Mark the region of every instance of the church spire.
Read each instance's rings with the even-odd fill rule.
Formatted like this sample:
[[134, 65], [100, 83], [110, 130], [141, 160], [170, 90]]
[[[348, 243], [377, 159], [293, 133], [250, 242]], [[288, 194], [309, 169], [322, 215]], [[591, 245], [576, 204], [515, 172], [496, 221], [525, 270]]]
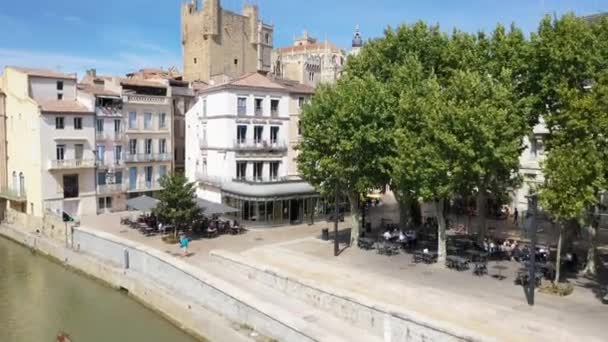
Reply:
[[363, 40], [359, 29], [359, 25], [357, 23], [355, 30], [352, 41], [352, 47], [355, 48], [359, 48], [363, 46]]

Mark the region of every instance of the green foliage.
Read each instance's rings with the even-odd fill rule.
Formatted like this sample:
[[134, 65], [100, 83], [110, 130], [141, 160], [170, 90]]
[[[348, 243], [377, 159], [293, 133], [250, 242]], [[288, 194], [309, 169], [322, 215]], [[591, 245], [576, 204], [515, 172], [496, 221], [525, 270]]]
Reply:
[[200, 216], [201, 212], [195, 201], [195, 184], [188, 182], [184, 175], [178, 174], [172, 174], [161, 178], [160, 183], [163, 188], [158, 197], [160, 202], [153, 212], [161, 222], [169, 223], [183, 228], [189, 225]]

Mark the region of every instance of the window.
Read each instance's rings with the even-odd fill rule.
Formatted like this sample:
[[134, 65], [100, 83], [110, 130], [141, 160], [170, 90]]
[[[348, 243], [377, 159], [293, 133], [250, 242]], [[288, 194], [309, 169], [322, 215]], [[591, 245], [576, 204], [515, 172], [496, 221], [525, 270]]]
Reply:
[[272, 100], [271, 101], [271, 116], [276, 117], [274, 116], [278, 116], [279, 104], [279, 100], [274, 99]]
[[165, 154], [166, 152], [166, 139], [159, 139], [159, 153], [161, 154]]
[[145, 179], [147, 189], [152, 187], [153, 173], [153, 168], [152, 166], [148, 166], [144, 168], [145, 172]]
[[152, 124], [152, 113], [146, 112], [148, 113], [144, 113], [144, 128], [145, 130], [149, 130], [151, 128]]
[[146, 139], [145, 142], [145, 154], [151, 154], [152, 152], [152, 139]]
[[98, 133], [102, 133], [104, 130], [104, 125], [103, 119], [97, 119], [96, 122], [96, 130]]
[[23, 172], [20, 172], [19, 175], [19, 193], [20, 195], [24, 195], [25, 193], [25, 180]]
[[237, 66], [238, 66], [238, 59], [234, 59], [234, 65]]
[[254, 143], [256, 143], [257, 144], [262, 142], [263, 128], [265, 127], [261, 126], [254, 126]]
[[104, 172], [98, 172], [97, 177], [97, 184], [100, 185], [106, 185], [107, 183], [106, 174], [105, 170]]
[[254, 162], [254, 176], [253, 174], [254, 181], [260, 181], [262, 180], [263, 162]]
[[128, 117], [128, 128], [131, 129], [136, 129], [137, 123], [137, 113], [135, 112], [129, 112]]
[[132, 190], [136, 189], [137, 185], [137, 167], [132, 167], [130, 168], [129, 169], [129, 189]]
[[298, 120], [298, 135], [301, 135], [302, 133], [302, 125], [300, 120]]
[[122, 184], [123, 182], [123, 175], [122, 171], [117, 171], [115, 174], [115, 180], [114, 178], [115, 184]]
[[279, 168], [279, 162], [272, 162], [270, 163], [270, 167], [269, 174], [270, 180], [275, 180], [278, 178]]
[[237, 100], [237, 114], [240, 116], [245, 116], [247, 111], [246, 105], [247, 99], [244, 97], [239, 97]]
[[167, 166], [165, 165], [161, 165], [159, 168], [159, 179], [161, 179], [167, 175]]
[[116, 145], [115, 147], [114, 154], [115, 162], [119, 163], [122, 159], [122, 146], [120, 145]]
[[55, 120], [55, 125], [56, 129], [64, 129], [64, 117], [56, 117]]
[[303, 97], [299, 97], [298, 100], [298, 107], [301, 108], [303, 107], [305, 102], [305, 98]]
[[75, 198], [79, 197], [79, 191], [78, 176], [79, 175], [76, 174], [72, 175], [63, 175], [63, 186], [64, 198]]
[[242, 144], [246, 142], [247, 125], [238, 125], [237, 128], [237, 142], [238, 144]]
[[78, 160], [82, 160], [83, 158], [84, 149], [84, 145], [82, 144], [75, 144], [75, 159]]
[[63, 94], [57, 94], [57, 100], [62, 100], [63, 98]]
[[269, 33], [266, 33], [265, 36], [265, 40], [266, 44], [270, 44], [270, 37]]
[[236, 165], [236, 177], [238, 180], [242, 180], [246, 178], [247, 164], [247, 162], [237, 162]]
[[114, 122], [114, 131], [116, 134], [120, 133], [122, 128], [121, 125], [121, 120], [117, 119], [115, 119]]
[[96, 148], [96, 159], [101, 162], [103, 163], [105, 156], [105, 146], [103, 145], [97, 145]]
[[257, 98], [255, 100], [255, 115], [257, 116], [261, 116], [263, 112], [263, 99]]
[[196, 64], [197, 64], [197, 59], [195, 56], [193, 59], [193, 63]]
[[280, 127], [278, 126], [271, 126], [270, 136], [270, 140], [271, 144], [276, 144], [277, 142], [279, 130]]
[[65, 145], [57, 145], [56, 148], [56, 159], [59, 160], [64, 160], [65, 156]]
[[74, 129], [77, 130], [82, 130], [82, 118], [78, 117], [75, 117], [74, 120]]
[[206, 117], [207, 115], [207, 100], [205, 99], [203, 99], [203, 117]]
[[130, 139], [129, 142], [129, 154], [133, 155], [137, 154], [137, 139]]
[[159, 122], [159, 126], [162, 130], [163, 129], [167, 127], [166, 117], [166, 113], [160, 113]]
[[56, 89], [60, 91], [63, 90], [64, 83], [62, 82], [64, 81], [57, 81], [56, 84]]
[[314, 74], [315, 76], [314, 72], [309, 72], [309, 81], [314, 81]]

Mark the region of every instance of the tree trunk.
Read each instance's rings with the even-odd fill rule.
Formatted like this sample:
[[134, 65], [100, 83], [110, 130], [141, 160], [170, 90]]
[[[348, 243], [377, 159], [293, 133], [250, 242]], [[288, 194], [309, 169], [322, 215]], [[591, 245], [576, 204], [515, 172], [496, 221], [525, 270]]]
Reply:
[[555, 279], [554, 281], [556, 284], [559, 283], [561, 270], [561, 259], [563, 240], [564, 230], [564, 226], [560, 224], [560, 228], [558, 242], [557, 248], [556, 263], [555, 268], [556, 272], [555, 275]]
[[420, 227], [422, 223], [422, 219], [420, 203], [417, 199], [413, 198], [415, 199], [411, 199], [411, 212], [410, 210], [411, 216], [411, 221], [415, 228], [416, 227]]
[[586, 266], [584, 270], [584, 273], [590, 276], [596, 276], [597, 274], [596, 260], [597, 242], [597, 227], [598, 223], [597, 220], [593, 219], [592, 223], [587, 226], [587, 229], [589, 237], [589, 246], [587, 255]]
[[349, 245], [352, 246], [354, 242], [358, 239], [361, 229], [360, 224], [361, 226], [361, 212], [359, 204], [359, 198], [360, 194], [355, 192], [351, 192], [348, 196], [350, 204], [351, 216], [351, 229]]
[[412, 211], [411, 213], [412, 205], [411, 200], [406, 196], [401, 195], [398, 191], [393, 191], [398, 204], [400, 221], [400, 226], [407, 228], [411, 224], [412, 220]]
[[479, 243], [483, 242], [486, 235], [486, 228], [487, 206], [487, 193], [484, 187], [480, 187], [476, 198], [477, 202], [476, 204], [477, 208], [477, 235], [478, 233], [477, 239]]
[[437, 249], [438, 257], [438, 261], [441, 265], [445, 265], [446, 255], [447, 257], [446, 246], [447, 239], [446, 232], [446, 223], [444, 209], [444, 203], [443, 199], [435, 201], [435, 208], [437, 220], [438, 228], [437, 239], [438, 237], [438, 251]]

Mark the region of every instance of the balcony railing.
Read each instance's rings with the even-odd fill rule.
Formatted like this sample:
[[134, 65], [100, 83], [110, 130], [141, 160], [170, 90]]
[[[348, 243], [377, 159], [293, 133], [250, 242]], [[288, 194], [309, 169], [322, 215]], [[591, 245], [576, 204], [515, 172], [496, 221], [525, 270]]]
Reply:
[[139, 181], [141, 182], [130, 183], [130, 182], [126, 184], [126, 190], [130, 192], [149, 191], [154, 191], [161, 190], [163, 189], [159, 182], [157, 181]]
[[129, 94], [123, 96], [123, 101], [129, 103], [147, 104], [160, 105], [165, 105], [169, 104], [169, 99], [164, 96], [143, 95], [135, 94]]
[[126, 138], [124, 132], [113, 132], [115, 131], [109, 132], [100, 132], [96, 131], [96, 140], [99, 141], [122, 141]]
[[64, 159], [62, 160], [51, 160], [49, 163], [49, 169], [69, 169], [90, 168], [94, 168], [96, 163], [94, 159]]
[[172, 161], [172, 155], [168, 153], [161, 154], [128, 154], [124, 155], [124, 161], [128, 163], [131, 162], [155, 162]]
[[240, 177], [231, 179], [233, 182], [244, 183], [254, 183], [258, 184], [269, 183], [281, 183], [290, 182], [301, 181], [301, 179], [287, 176], [278, 177], [278, 176], [273, 177], [269, 176], [263, 176], [257, 177]]
[[122, 108], [120, 107], [115, 107], [109, 106], [107, 107], [96, 107], [96, 115], [99, 116], [110, 116], [114, 117], [118, 116], [122, 116]]
[[25, 202], [27, 199], [25, 189], [24, 189], [3, 188], [5, 189], [0, 189], [0, 198], [3, 198], [14, 201]]
[[256, 115], [254, 116], [262, 116], [263, 114], [263, 109], [261, 108], [255, 108], [254, 114]]
[[212, 185], [221, 185], [224, 181], [223, 177], [217, 176], [211, 176], [201, 171], [197, 171], [195, 175], [197, 181], [201, 183]]
[[282, 140], [252, 140], [236, 139], [234, 142], [234, 147], [236, 150], [247, 151], [286, 151], [287, 147], [286, 143]]
[[125, 192], [127, 188], [125, 184], [106, 184], [104, 185], [98, 185], [97, 188], [97, 193], [100, 194], [111, 194]]
[[198, 139], [199, 143], [199, 148], [206, 148], [208, 147], [208, 143], [207, 139], [201, 137], [201, 138]]
[[237, 109], [237, 115], [243, 117], [247, 115], [247, 107], [245, 106], [238, 106]]
[[124, 160], [122, 159], [117, 159], [119, 160], [109, 158], [107, 159], [103, 158], [105, 159], [97, 159], [96, 162], [96, 166], [99, 167], [111, 168], [122, 167], [124, 166]]

